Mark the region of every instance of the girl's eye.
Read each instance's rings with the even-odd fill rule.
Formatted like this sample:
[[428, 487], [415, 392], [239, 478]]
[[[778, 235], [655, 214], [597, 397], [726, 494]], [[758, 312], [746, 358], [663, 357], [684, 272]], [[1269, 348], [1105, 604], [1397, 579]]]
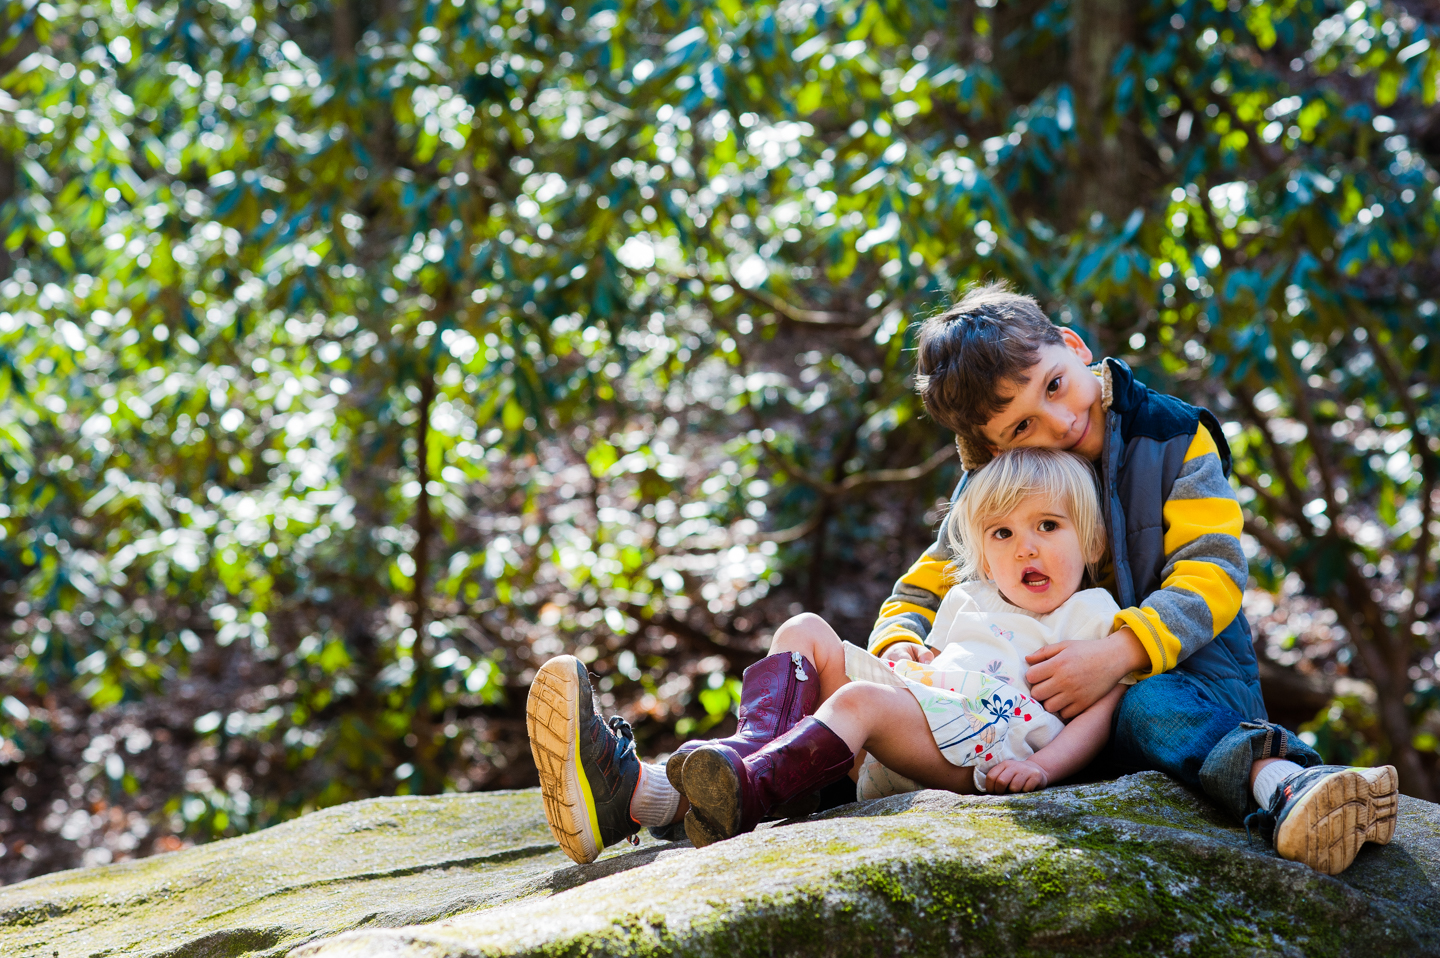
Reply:
[[1056, 377], [1050, 381], [1047, 387], [1047, 392], [1052, 394], [1058, 391], [1060, 386], [1062, 377]]
[[1039, 526], [1040, 531], [1045, 532], [1052, 532], [1058, 530], [1058, 523], [1053, 520], [1043, 520]]
[[998, 539], [1002, 539], [1009, 538], [1012, 534], [1010, 529], [1001, 527], [1003, 528], [998, 528], [993, 531], [993, 536]]
[[1030, 420], [1026, 419], [1017, 424], [1014, 431], [1014, 435], [1017, 437], [1021, 435], [1028, 427]]

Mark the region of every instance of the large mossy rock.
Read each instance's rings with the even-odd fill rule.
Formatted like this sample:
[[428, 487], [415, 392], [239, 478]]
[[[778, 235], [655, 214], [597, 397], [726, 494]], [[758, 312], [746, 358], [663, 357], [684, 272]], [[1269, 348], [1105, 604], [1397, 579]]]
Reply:
[[1397, 836], [1388, 847], [1367, 846], [1347, 873], [1332, 879], [1278, 858], [1164, 775], [1147, 773], [1110, 782], [1003, 798], [968, 798], [928, 791], [855, 806], [702, 849], [651, 842], [613, 849], [591, 866], [574, 866], [552, 844], [535, 791], [368, 801], [326, 810], [254, 835], [148, 860], [45, 877], [0, 890], [0, 955], [10, 958], [141, 956], [148, 958], [452, 958], [487, 955], [1103, 955], [1440, 955], [1440, 806], [1402, 798]]

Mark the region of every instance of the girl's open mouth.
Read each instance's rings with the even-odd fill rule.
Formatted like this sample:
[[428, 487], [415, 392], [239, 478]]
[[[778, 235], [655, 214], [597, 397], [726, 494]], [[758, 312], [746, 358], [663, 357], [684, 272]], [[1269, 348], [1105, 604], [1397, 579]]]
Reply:
[[1043, 591], [1050, 585], [1050, 578], [1046, 575], [1040, 572], [1033, 570], [1028, 570], [1021, 576], [1021, 582], [1026, 588], [1036, 592]]

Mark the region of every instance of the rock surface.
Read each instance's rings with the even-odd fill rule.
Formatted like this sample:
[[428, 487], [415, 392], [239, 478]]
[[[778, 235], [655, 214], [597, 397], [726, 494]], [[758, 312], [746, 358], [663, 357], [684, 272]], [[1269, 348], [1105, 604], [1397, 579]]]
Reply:
[[257, 834], [133, 863], [51, 875], [0, 890], [0, 954], [8, 958], [282, 958], [452, 958], [487, 955], [991, 955], [1440, 955], [1440, 806], [1402, 798], [1397, 838], [1386, 848], [1369, 846], [1338, 880], [1279, 859], [1196, 797], [1156, 772], [1108, 782], [1003, 798], [968, 798], [928, 791], [853, 806], [702, 849], [650, 841], [611, 850], [592, 866], [574, 866], [552, 844], [536, 791], [366, 801], [322, 811]]

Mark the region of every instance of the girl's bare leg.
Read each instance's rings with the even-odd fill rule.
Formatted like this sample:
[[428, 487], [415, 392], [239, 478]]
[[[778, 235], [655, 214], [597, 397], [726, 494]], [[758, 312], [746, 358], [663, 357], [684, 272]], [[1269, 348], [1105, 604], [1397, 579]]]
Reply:
[[954, 765], [944, 758], [936, 744], [927, 720], [916, 699], [907, 689], [866, 682], [851, 682], [842, 687], [817, 710], [816, 718], [823, 722], [855, 752], [866, 749], [888, 768], [925, 786], [966, 794], [977, 793], [972, 768]]
[[811, 613], [804, 613], [788, 619], [775, 633], [769, 650], [771, 654], [797, 652], [808, 658], [818, 671], [820, 680], [820, 702], [824, 702], [842, 686], [849, 682], [844, 665], [845, 658], [841, 639], [822, 617]]

